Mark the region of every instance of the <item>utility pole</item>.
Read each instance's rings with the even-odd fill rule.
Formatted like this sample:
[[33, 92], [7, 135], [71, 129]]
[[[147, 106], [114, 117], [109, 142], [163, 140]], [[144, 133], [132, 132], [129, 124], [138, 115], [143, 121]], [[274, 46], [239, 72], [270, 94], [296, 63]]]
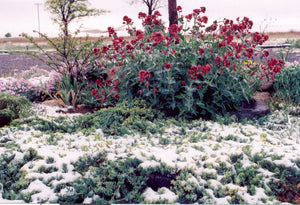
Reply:
[[40, 7], [41, 3], [35, 3], [35, 4], [37, 7], [38, 23], [38, 27], [39, 37], [40, 35], [40, 20], [39, 9], [39, 5]]

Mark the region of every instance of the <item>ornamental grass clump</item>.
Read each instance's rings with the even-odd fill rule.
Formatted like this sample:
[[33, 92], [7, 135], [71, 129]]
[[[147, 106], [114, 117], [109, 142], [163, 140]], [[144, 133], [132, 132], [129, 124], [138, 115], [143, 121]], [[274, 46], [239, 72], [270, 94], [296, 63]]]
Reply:
[[[113, 43], [94, 50], [94, 54], [98, 57], [97, 66], [103, 72], [98, 77], [96, 86], [92, 93], [99, 102], [106, 103], [109, 99], [115, 102], [119, 100], [130, 100], [134, 98], [142, 98], [152, 107], [163, 111], [169, 116], [181, 116], [187, 118], [197, 118], [202, 117], [212, 119], [219, 115], [224, 115], [228, 110], [235, 109], [243, 102], [250, 102], [253, 94], [259, 84], [259, 81], [265, 79], [269, 80], [274, 79], [275, 74], [279, 73], [283, 65], [283, 61], [275, 59], [269, 59], [265, 65], [253, 62], [254, 55], [263, 58], [268, 57], [268, 51], [259, 52], [254, 48], [268, 40], [268, 36], [257, 32], [249, 32], [254, 23], [247, 17], [239, 18], [235, 21], [225, 19], [219, 22], [215, 21], [212, 25], [206, 26], [208, 19], [205, 15], [206, 8], [194, 9], [192, 13], [184, 16], [181, 12], [181, 7], [177, 7], [179, 25], [173, 24], [167, 29], [163, 24], [158, 11], [151, 15], [139, 14], [144, 30], [137, 30], [129, 17], [125, 16], [123, 20], [131, 37], [129, 42], [118, 36], [114, 29], [109, 27], [108, 31]], [[107, 92], [108, 85], [111, 92]]]

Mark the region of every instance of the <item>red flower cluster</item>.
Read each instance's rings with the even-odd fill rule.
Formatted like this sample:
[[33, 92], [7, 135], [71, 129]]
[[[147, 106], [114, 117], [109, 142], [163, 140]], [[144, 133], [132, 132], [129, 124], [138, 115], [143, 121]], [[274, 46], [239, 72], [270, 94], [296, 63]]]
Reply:
[[154, 32], [151, 38], [153, 38], [151, 39], [158, 43], [159, 42], [163, 42], [164, 41], [164, 37], [162, 33], [163, 32]]
[[110, 37], [116, 36], [116, 32], [115, 32], [114, 28], [110, 27], [108, 27], [109, 38]]
[[192, 67], [188, 70], [188, 74], [190, 75], [191, 80], [196, 80], [199, 73], [198, 72], [198, 67], [196, 66], [190, 66]]
[[193, 14], [189, 14], [184, 17], [186, 18], [188, 22], [190, 22], [193, 16]]
[[173, 34], [180, 33], [182, 28], [183, 27], [181, 27], [176, 24], [172, 24], [168, 29], [171, 34]]
[[171, 69], [171, 63], [164, 63], [164, 68], [167, 69]]
[[139, 73], [140, 82], [145, 82], [143, 81], [148, 80], [146, 79], [151, 77], [151, 73], [148, 71], [144, 70], [140, 70]]
[[203, 17], [198, 17], [197, 20], [202, 23], [206, 24], [208, 21], [208, 17], [206, 16], [201, 16]]
[[178, 12], [182, 12], [182, 7], [181, 6], [177, 6], [176, 9]]
[[114, 96], [114, 99], [118, 101], [120, 96], [120, 95], [116, 93]]
[[262, 57], [263, 56], [264, 57], [268, 57], [269, 55], [269, 51], [268, 50], [264, 50], [263, 53]]
[[208, 64], [204, 65], [206, 66], [200, 66], [199, 64], [198, 68], [202, 71], [201, 75], [203, 76], [211, 71], [211, 66]]
[[251, 48], [247, 48], [246, 51], [243, 52], [243, 54], [245, 57], [252, 58], [254, 53], [254, 50]]
[[143, 19], [146, 18], [147, 14], [142, 12], [139, 12], [138, 17], [139, 19]]
[[107, 53], [107, 52], [109, 49], [109, 47], [105, 46], [103, 46], [101, 52], [101, 53], [105, 53], [103, 54]]
[[261, 45], [269, 39], [269, 36], [264, 34], [261, 34], [257, 32], [253, 33], [252, 32], [253, 43], [257, 43], [257, 44]]
[[93, 89], [91, 93], [93, 97], [94, 96], [98, 93], [98, 90], [97, 89]]
[[282, 60], [278, 60], [274, 58], [272, 58], [268, 60], [268, 66], [271, 71], [274, 71], [274, 73], [280, 73], [281, 71], [282, 66], [283, 68], [283, 62]]
[[126, 48], [127, 52], [129, 50], [133, 50], [134, 48], [131, 44], [127, 44], [125, 48]]
[[104, 84], [103, 79], [97, 79], [96, 81], [96, 85], [100, 87], [104, 86]]
[[133, 23], [131, 18], [127, 17], [129, 16], [124, 16], [123, 19], [123, 24], [131, 25]]
[[143, 25], [148, 25], [150, 26], [157, 25], [161, 24], [161, 21], [156, 17], [161, 16], [159, 12], [157, 13], [156, 11], [155, 15], [149, 15], [145, 17], [144, 18], [142, 14], [141, 18], [145, 20], [143, 20]]
[[201, 55], [205, 53], [205, 49], [204, 48], [200, 48], [199, 50], [199, 54], [201, 54]]
[[96, 56], [100, 50], [100, 48], [94, 48], [93, 51], [93, 52]]
[[137, 38], [139, 40], [144, 38], [144, 32], [141, 30], [137, 30], [135, 33], [135, 35]]

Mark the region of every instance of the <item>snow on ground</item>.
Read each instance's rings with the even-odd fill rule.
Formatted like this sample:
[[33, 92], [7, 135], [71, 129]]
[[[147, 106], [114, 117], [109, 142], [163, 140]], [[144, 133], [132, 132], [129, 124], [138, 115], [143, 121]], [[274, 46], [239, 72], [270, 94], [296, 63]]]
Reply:
[[[136, 157], [144, 162], [139, 166], [147, 167], [156, 166], [162, 163], [180, 169], [187, 168], [195, 171], [200, 177], [192, 177], [186, 180], [197, 185], [206, 184], [206, 192], [211, 198], [209, 202], [220, 204], [228, 204], [231, 197], [228, 195], [220, 197], [215, 196], [215, 190], [221, 187], [229, 192], [235, 190], [247, 204], [260, 204], [264, 201], [269, 204], [274, 204], [276, 199], [269, 197], [264, 193], [267, 188], [257, 187], [254, 195], [249, 194], [246, 187], [230, 183], [226, 184], [218, 182], [224, 177], [224, 173], [219, 175], [215, 169], [222, 161], [228, 167], [234, 167], [230, 158], [235, 155], [243, 155], [242, 161], [243, 169], [255, 165], [249, 158], [257, 154], [264, 155], [265, 159], [273, 162], [278, 165], [282, 164], [288, 167], [297, 167], [294, 160], [300, 159], [300, 144], [296, 141], [300, 136], [300, 124], [299, 117], [286, 115], [278, 112], [273, 114], [274, 120], [259, 126], [252, 124], [233, 123], [229, 125], [221, 125], [215, 122], [197, 121], [190, 129], [186, 128], [186, 133], [182, 135], [178, 134], [179, 128], [173, 125], [169, 125], [162, 136], [154, 135], [149, 138], [136, 134], [119, 137], [105, 136], [101, 130], [96, 130], [88, 135], [79, 132], [74, 134], [51, 133], [47, 134], [26, 126], [21, 130], [13, 128], [0, 128], [0, 140], [9, 139], [17, 145], [19, 149], [0, 147], [0, 153], [11, 150], [16, 154], [16, 158], [22, 159], [24, 154], [21, 150], [35, 149], [42, 158], [28, 162], [21, 169], [26, 170], [25, 178], [34, 179], [28, 187], [22, 193], [34, 193], [31, 197], [33, 203], [56, 202], [58, 196], [53, 192], [56, 186], [63, 183], [71, 182], [82, 176], [80, 173], [74, 172], [72, 163], [78, 160], [80, 156], [89, 155], [95, 155], [104, 150], [108, 153], [107, 159], [114, 160], [119, 158]], [[167, 188], [162, 188], [156, 192], [148, 187], [143, 194], [147, 203], [165, 199], [170, 203], [176, 203], [178, 196]], [[55, 112], [57, 108], [45, 105], [35, 105], [36, 111], [41, 116], [48, 119], [62, 115]], [[257, 175], [262, 176], [262, 182], [266, 184], [274, 172], [259, 167]], [[52, 167], [56, 169], [49, 173], [41, 172], [41, 167], [46, 168]], [[3, 199], [0, 191], [0, 204], [9, 202]], [[161, 143], [159, 138], [169, 139], [166, 144]], [[91, 203], [92, 198], [86, 198], [84, 202]], [[65, 190], [69, 195], [71, 190]], [[53, 159], [50, 163], [46, 159]], [[246, 148], [250, 153], [246, 154]]]

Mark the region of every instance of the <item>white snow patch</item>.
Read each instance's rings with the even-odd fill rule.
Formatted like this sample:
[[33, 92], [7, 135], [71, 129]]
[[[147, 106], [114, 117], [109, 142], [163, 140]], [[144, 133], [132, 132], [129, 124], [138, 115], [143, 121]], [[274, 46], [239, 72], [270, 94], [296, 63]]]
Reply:
[[48, 201], [49, 202], [53, 201], [57, 201], [58, 197], [56, 196], [51, 188], [47, 186], [42, 182], [40, 180], [36, 180], [32, 182], [27, 189], [23, 190], [22, 191], [23, 194], [30, 193], [34, 191], [38, 191], [39, 193], [32, 195], [32, 203], [39, 203]]
[[143, 195], [145, 197], [145, 201], [149, 203], [153, 203], [158, 201], [161, 200], [168, 200], [168, 203], [175, 203], [176, 199], [177, 201], [178, 196], [167, 188], [163, 187], [159, 189], [158, 192], [153, 191], [151, 188], [147, 188]]

